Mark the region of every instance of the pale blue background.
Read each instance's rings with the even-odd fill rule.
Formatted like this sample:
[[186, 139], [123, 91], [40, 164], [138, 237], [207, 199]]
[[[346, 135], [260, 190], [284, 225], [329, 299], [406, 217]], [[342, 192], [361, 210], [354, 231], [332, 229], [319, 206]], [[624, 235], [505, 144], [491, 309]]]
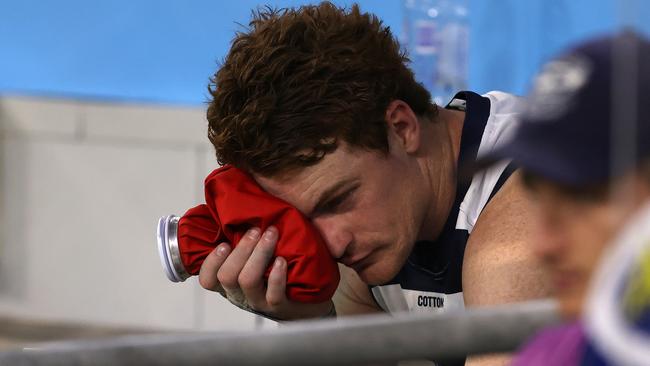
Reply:
[[[219, 60], [226, 54], [237, 23], [247, 24], [251, 9], [266, 3], [281, 7], [302, 4], [306, 1], [198, 0], [0, 0], [0, 93], [14, 95], [50, 95], [91, 99], [102, 99], [196, 105], [206, 101], [206, 85]], [[479, 92], [497, 89], [522, 94], [527, 90], [532, 75], [542, 62], [571, 43], [589, 36], [618, 28], [623, 24], [635, 24], [650, 29], [650, 2], [641, 0], [468, 0], [470, 14], [469, 87]], [[402, 26], [402, 0], [364, 0], [358, 2], [365, 11], [375, 12], [399, 36]], [[336, 1], [337, 4], [349, 4], [353, 1]]]

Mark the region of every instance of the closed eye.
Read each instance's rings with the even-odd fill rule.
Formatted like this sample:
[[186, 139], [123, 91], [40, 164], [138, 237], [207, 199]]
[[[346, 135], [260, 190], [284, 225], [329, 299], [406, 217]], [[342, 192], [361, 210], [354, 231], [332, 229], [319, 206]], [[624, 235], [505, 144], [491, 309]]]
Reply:
[[323, 203], [318, 205], [313, 211], [312, 216], [326, 215], [331, 214], [344, 212], [350, 209], [354, 206], [354, 194], [360, 185], [355, 184], [339, 194], [335, 195], [328, 200]]
[[321, 210], [326, 213], [334, 212], [345, 203], [350, 195], [350, 193], [344, 193], [346, 194], [339, 195], [335, 197], [324, 205]]

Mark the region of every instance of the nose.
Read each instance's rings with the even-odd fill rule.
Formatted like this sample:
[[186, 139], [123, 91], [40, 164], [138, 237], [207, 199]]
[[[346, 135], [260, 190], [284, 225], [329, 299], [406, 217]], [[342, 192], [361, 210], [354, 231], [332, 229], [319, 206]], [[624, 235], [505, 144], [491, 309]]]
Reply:
[[537, 234], [533, 246], [534, 253], [537, 257], [546, 262], [551, 262], [562, 255], [565, 240], [564, 223], [553, 215], [548, 213], [546, 214], [542, 214], [537, 223]]
[[319, 231], [325, 242], [330, 253], [334, 258], [339, 259], [344, 256], [353, 240], [352, 233], [348, 230], [346, 228], [345, 222], [339, 217], [329, 216], [331, 217], [319, 217], [313, 219], [313, 223]]

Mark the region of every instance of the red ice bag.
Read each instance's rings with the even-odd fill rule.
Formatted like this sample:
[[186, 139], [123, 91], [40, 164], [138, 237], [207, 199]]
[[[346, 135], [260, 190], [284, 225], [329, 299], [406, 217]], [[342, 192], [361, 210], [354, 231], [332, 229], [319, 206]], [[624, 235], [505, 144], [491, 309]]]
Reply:
[[[274, 255], [283, 257], [287, 262], [287, 297], [294, 301], [309, 303], [317, 303], [329, 300], [338, 286], [339, 278], [338, 268], [318, 231], [304, 215], [294, 207], [264, 191], [248, 174], [230, 165], [226, 165], [213, 171], [205, 180], [205, 203], [190, 209], [180, 218], [173, 215], [162, 217], [158, 225], [158, 248], [162, 263], [168, 278], [175, 282], [183, 281], [192, 275], [197, 275], [205, 258], [220, 243], [227, 242], [234, 248], [249, 228], [258, 227], [263, 231], [271, 225], [277, 227], [279, 235]], [[272, 260], [264, 275], [267, 280], [273, 262]]]

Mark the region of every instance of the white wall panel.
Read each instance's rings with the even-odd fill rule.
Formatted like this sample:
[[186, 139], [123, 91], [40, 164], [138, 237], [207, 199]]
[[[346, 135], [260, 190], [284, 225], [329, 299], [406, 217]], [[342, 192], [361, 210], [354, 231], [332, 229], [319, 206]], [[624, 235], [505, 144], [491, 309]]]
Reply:
[[85, 104], [83, 108], [86, 124], [86, 133], [89, 138], [105, 138], [128, 139], [140, 141], [153, 141], [165, 143], [188, 143], [202, 145], [208, 145], [207, 132], [207, 122], [204, 111], [199, 108], [175, 108], [156, 106], [97, 104]]
[[9, 134], [29, 134], [38, 133], [56, 136], [74, 137], [81, 118], [79, 107], [76, 101], [49, 100], [30, 98], [15, 98], [0, 98], [0, 131]]
[[[0, 102], [0, 106], [12, 105], [0, 111], [0, 125], [21, 126], [0, 137], [0, 313], [34, 318], [126, 326], [175, 329], [220, 330], [245, 330], [256, 326], [255, 316], [234, 307], [218, 295], [201, 289], [195, 277], [178, 285], [168, 281], [161, 268], [155, 242], [155, 228], [158, 217], [172, 213], [180, 214], [203, 200], [202, 183], [204, 178], [216, 165], [198, 116], [204, 113], [198, 110], [116, 105], [78, 105], [74, 102], [31, 101], [27, 103], [13, 100]], [[29, 121], [49, 116], [54, 128], [40, 122]]]

